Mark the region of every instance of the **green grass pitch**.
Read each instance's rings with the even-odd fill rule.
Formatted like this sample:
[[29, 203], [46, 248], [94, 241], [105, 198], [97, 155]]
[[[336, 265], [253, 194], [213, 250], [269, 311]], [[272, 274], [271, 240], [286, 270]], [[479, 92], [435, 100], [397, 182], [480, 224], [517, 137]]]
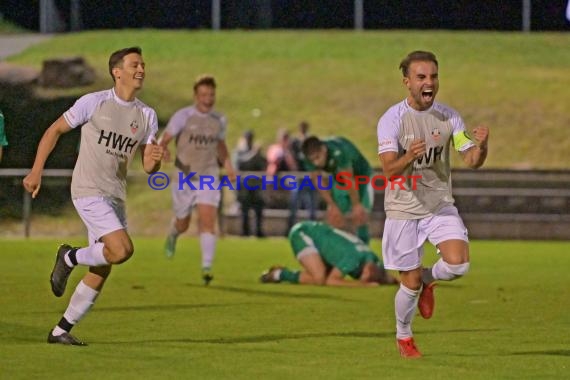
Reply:
[[[393, 300], [395, 287], [348, 289], [258, 283], [258, 277], [264, 268], [276, 263], [296, 266], [285, 239], [256, 240], [228, 238], [219, 241], [214, 283], [206, 289], [200, 282], [198, 240], [189, 237], [181, 239], [176, 257], [170, 262], [162, 255], [162, 239], [135, 239], [136, 253], [130, 261], [114, 269], [106, 288], [91, 311], [72, 332], [89, 343], [89, 347], [68, 347], [46, 344], [47, 333], [59, 319], [78, 280], [84, 271], [81, 267], [73, 273], [65, 295], [60, 300], [51, 295], [48, 280], [58, 240], [3, 240], [0, 258], [2, 268], [0, 306], [0, 379], [94, 378], [291, 379], [432, 379], [513, 379], [564, 378], [570, 369], [570, 323], [568, 299], [570, 256], [568, 242], [471, 242], [472, 266], [468, 276], [452, 283], [443, 283], [436, 289], [436, 309], [433, 319], [426, 321], [417, 316], [414, 322], [415, 338], [425, 356], [417, 361], [400, 360], [395, 346]], [[425, 260], [427, 265], [437, 260], [433, 248], [427, 248]], [[380, 241], [373, 241], [373, 246], [379, 253]]]

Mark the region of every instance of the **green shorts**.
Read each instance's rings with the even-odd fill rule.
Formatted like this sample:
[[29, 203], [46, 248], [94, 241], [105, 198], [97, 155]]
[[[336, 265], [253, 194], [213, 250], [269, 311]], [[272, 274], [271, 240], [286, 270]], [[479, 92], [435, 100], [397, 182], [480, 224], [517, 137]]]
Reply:
[[[338, 189], [337, 186], [346, 186], [337, 182], [333, 182], [331, 193], [333, 200], [339, 208], [343, 214], [347, 214], [351, 211], [352, 207], [349, 191], [345, 190]], [[374, 190], [371, 184], [367, 184], [369, 185], [359, 187], [359, 195], [360, 201], [366, 211], [371, 212], [372, 210], [374, 199]]]
[[378, 264], [381, 263], [379, 259], [372, 251], [368, 250], [364, 251], [360, 251], [353, 249], [351, 253], [346, 255], [334, 266], [340, 270], [343, 275], [348, 275], [355, 279], [359, 279], [362, 273], [362, 270], [365, 264], [370, 262]]

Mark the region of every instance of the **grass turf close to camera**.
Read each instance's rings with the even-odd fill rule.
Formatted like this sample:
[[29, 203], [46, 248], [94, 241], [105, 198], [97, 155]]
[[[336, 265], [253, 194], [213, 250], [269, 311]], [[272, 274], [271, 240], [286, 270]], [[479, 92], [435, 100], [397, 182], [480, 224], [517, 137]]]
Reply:
[[[4, 290], [0, 302], [0, 377], [13, 379], [46, 378], [140, 378], [141, 373], [147, 378], [213, 378], [250, 379], [254, 377], [277, 379], [306, 378], [383, 378], [390, 379], [460, 377], [464, 379], [510, 378], [523, 379], [564, 377], [570, 363], [570, 354], [565, 337], [570, 335], [570, 319], [564, 290], [570, 286], [566, 270], [570, 266], [569, 243], [476, 241], [471, 244], [472, 265], [470, 273], [463, 279], [450, 283], [442, 283], [436, 290], [436, 308], [433, 318], [426, 321], [417, 316], [414, 321], [415, 338], [425, 357], [415, 361], [400, 360], [395, 345], [393, 299], [396, 287], [349, 289], [258, 283], [258, 277], [263, 270], [276, 263], [297, 267], [286, 239], [263, 240], [228, 238], [221, 240], [214, 268], [215, 280], [209, 287], [203, 287], [200, 276], [199, 242], [195, 239], [182, 237], [174, 261], [165, 260], [162, 250], [163, 239], [134, 239], [136, 253], [130, 261], [114, 268], [108, 284], [92, 310], [72, 332], [88, 343], [89, 347], [65, 347], [46, 344], [47, 334], [59, 319], [84, 268], [79, 268], [73, 273], [65, 295], [59, 300], [50, 293], [48, 279], [59, 240], [3, 240], [1, 258], [4, 270], [0, 283]], [[425, 264], [434, 262], [437, 258], [432, 248], [427, 248]], [[380, 241], [373, 241], [373, 247], [379, 253]], [[83, 244], [80, 239], [68, 243]]]

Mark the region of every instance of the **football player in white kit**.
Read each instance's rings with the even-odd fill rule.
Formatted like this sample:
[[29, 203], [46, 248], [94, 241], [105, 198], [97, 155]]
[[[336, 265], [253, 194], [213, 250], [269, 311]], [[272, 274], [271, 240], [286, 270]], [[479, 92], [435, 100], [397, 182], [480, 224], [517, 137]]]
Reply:
[[40, 189], [42, 172], [46, 161], [61, 135], [81, 126], [81, 140], [78, 158], [72, 175], [71, 194], [74, 206], [87, 228], [89, 246], [81, 248], [73, 247], [66, 244], [60, 245], [50, 280], [52, 291], [58, 298], [64, 294], [68, 278], [74, 267], [80, 265], [89, 267], [89, 271], [78, 284], [60, 321], [48, 335], [48, 343], [83, 346], [84, 343], [70, 334], [71, 329], [92, 307], [110, 273], [113, 264], [120, 264], [128, 260], [134, 252], [133, 244], [127, 231], [125, 208], [127, 170], [138, 148], [140, 148], [144, 171], [150, 174], [159, 170], [164, 149], [154, 141], [158, 127], [156, 112], [134, 96], [142, 87], [145, 76], [145, 65], [140, 47], [131, 47], [115, 51], [109, 58], [109, 71], [114, 83], [114, 88], [84, 95], [48, 128], [40, 140], [34, 164], [30, 172], [23, 180], [24, 187], [35, 199]]
[[[467, 230], [454, 204], [451, 189], [450, 164], [450, 146], [460, 153], [467, 166], [474, 168], [482, 167], [487, 155], [488, 127], [475, 127], [471, 136], [467, 134], [465, 125], [461, 117], [454, 109], [435, 101], [439, 86], [437, 58], [430, 52], [416, 51], [409, 54], [400, 64], [403, 75], [403, 82], [410, 93], [406, 99], [393, 106], [380, 118], [377, 128], [379, 149], [378, 153], [385, 177], [414, 175], [420, 177], [415, 187], [408, 181], [405, 186], [387, 186], [385, 193], [386, 220], [383, 235], [383, 256], [385, 268], [400, 271], [401, 284], [395, 298], [397, 344], [402, 357], [413, 358], [422, 356], [414, 342], [411, 324], [417, 305], [422, 316], [426, 319], [432, 316], [434, 305], [433, 290], [436, 280], [451, 281], [467, 273], [469, 266], [469, 252]], [[426, 240], [436, 246], [441, 256], [432, 268], [422, 268], [423, 245]]]
[[[207, 75], [201, 75], [196, 80], [193, 87], [194, 95], [194, 104], [183, 108], [174, 113], [168, 123], [159, 143], [166, 151], [166, 157], [169, 158], [168, 144], [174, 139], [176, 145], [175, 162], [176, 170], [171, 188], [172, 193], [174, 217], [171, 223], [165, 246], [166, 257], [171, 258], [175, 255], [177, 237], [188, 229], [193, 208], [197, 207], [198, 217], [198, 225], [202, 259], [202, 279], [207, 286], [213, 278], [212, 269], [217, 239], [215, 227], [221, 195], [219, 184], [220, 163], [224, 165], [229, 181], [235, 181], [235, 174], [225, 140], [227, 121], [225, 116], [214, 110], [216, 95], [216, 82], [214, 77]], [[215, 179], [211, 186], [200, 184], [200, 178]], [[192, 186], [185, 182], [179, 183], [180, 176], [187, 178], [190, 174]]]

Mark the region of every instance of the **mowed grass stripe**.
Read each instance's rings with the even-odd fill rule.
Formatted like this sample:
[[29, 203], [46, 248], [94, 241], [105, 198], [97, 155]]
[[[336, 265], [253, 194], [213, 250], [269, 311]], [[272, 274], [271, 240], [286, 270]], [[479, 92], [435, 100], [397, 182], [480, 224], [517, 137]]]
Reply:
[[[297, 286], [285, 284], [268, 285], [258, 283], [259, 272], [276, 262], [297, 268], [286, 239], [263, 240], [228, 238], [220, 240], [213, 285], [205, 289], [200, 280], [198, 241], [193, 238], [182, 238], [175, 260], [166, 260], [162, 253], [162, 239], [135, 239], [136, 253], [130, 261], [114, 269], [109, 282], [94, 308], [73, 332], [91, 344], [86, 349], [47, 345], [45, 338], [64, 310], [74, 286], [84, 271], [80, 267], [72, 276], [68, 290], [62, 299], [53, 298], [49, 289], [48, 278], [58, 240], [2, 240], [2, 268], [12, 268], [0, 278], [4, 290], [0, 303], [0, 378], [70, 378], [78, 376], [89, 378], [139, 378], [141, 373], [150, 378], [308, 378], [436, 378], [455, 376], [466, 378], [563, 378], [570, 362], [570, 355], [565, 338], [570, 333], [568, 311], [564, 289], [570, 286], [570, 280], [565, 273], [570, 264], [569, 243], [477, 241], [471, 243], [472, 271], [462, 280], [441, 284], [436, 291], [437, 303], [435, 316], [429, 321], [416, 317], [414, 327], [418, 344], [426, 357], [414, 362], [402, 361], [397, 354], [394, 342], [393, 287], [354, 289]], [[428, 264], [438, 259], [429, 246], [424, 260]], [[79, 239], [70, 243], [81, 244]]]

